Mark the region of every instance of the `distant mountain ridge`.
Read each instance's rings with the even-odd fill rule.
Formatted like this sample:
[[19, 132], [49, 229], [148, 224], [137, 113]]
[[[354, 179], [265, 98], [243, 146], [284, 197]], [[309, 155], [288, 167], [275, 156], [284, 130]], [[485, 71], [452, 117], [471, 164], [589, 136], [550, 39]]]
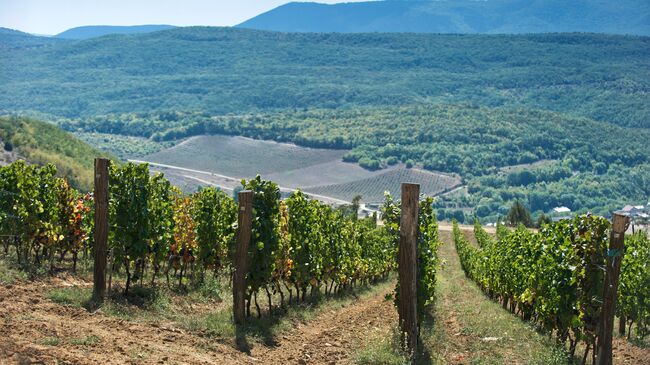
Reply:
[[169, 25], [147, 25], [125, 26], [93, 25], [91, 26], [84, 26], [72, 28], [56, 35], [53, 37], [65, 39], [87, 39], [112, 34], [134, 34], [147, 33], [175, 28], [175, 26]]
[[0, 50], [5, 51], [10, 50], [32, 48], [38, 48], [64, 42], [67, 40], [50, 37], [37, 36], [13, 29], [0, 27]]
[[621, 34], [650, 35], [650, 0], [623, 0], [614, 2], [605, 0], [505, 0], [402, 1], [390, 0], [333, 4], [294, 2], [286, 4], [241, 23], [237, 27], [288, 32], [339, 32], [343, 33], [376, 32], [454, 33], [515, 34], [528, 33], [582, 32]]

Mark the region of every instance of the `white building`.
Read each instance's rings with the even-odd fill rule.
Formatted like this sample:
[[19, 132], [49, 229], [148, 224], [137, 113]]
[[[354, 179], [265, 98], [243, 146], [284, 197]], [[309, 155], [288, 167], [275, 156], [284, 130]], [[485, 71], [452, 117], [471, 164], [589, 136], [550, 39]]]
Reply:
[[556, 213], [570, 213], [571, 211], [571, 209], [567, 207], [563, 206], [559, 207], [557, 207], [553, 208], [553, 212]]

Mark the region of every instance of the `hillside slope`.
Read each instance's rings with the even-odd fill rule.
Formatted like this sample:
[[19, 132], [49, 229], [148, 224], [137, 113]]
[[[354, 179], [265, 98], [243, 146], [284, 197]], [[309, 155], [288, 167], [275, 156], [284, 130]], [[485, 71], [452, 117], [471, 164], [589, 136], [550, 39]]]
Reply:
[[19, 31], [0, 27], [0, 51], [15, 51], [21, 49], [38, 48], [63, 43], [65, 42], [65, 40], [48, 37], [33, 36], [33, 35]]
[[279, 7], [241, 23], [239, 27], [255, 29], [291, 32], [406, 32], [429, 33], [484, 33], [495, 34], [565, 32], [593, 32], [600, 33], [650, 35], [650, 2], [642, 0], [624, 0], [615, 2], [604, 0], [493, 0], [486, 1], [465, 0], [448, 1], [378, 1], [334, 4], [330, 5], [325, 4], [294, 2]]
[[125, 26], [92, 25], [94, 26], [84, 26], [72, 28], [54, 36], [57, 38], [66, 39], [86, 39], [113, 34], [134, 34], [147, 33], [175, 28], [174, 26], [168, 25], [147, 25]]
[[0, 142], [3, 146], [3, 155], [11, 160], [3, 162], [10, 162], [15, 159], [24, 159], [31, 163], [40, 164], [52, 163], [57, 166], [59, 176], [67, 177], [72, 185], [85, 190], [91, 190], [93, 182], [94, 157], [106, 156], [106, 154], [98, 151], [68, 133], [61, 130], [55, 126], [47, 123], [25, 118], [0, 116]]
[[[343, 108], [365, 106], [472, 103], [478, 105], [546, 109], [627, 126], [650, 127], [650, 38], [585, 34], [499, 35], [345, 34], [281, 33], [228, 28], [190, 27], [137, 35], [113, 35], [82, 41], [68, 41], [50, 46], [0, 52], [0, 68], [14, 71], [0, 74], [0, 110], [32, 110], [70, 118], [117, 114], [188, 111], [215, 114], [294, 108]], [[6, 42], [0, 33], [0, 48]]]
[[[534, 211], [547, 212], [556, 206], [566, 206], [576, 211], [606, 214], [627, 204], [645, 204], [650, 196], [650, 129], [634, 129], [541, 110], [478, 107], [470, 105], [409, 106], [398, 107], [364, 108], [333, 110], [303, 110], [223, 116], [189, 115], [172, 113], [156, 116], [154, 120], [138, 119], [136, 115], [65, 123], [65, 128], [71, 130], [84, 129], [126, 133], [169, 128], [166, 132], [155, 134], [156, 139], [174, 139], [206, 134], [240, 135], [259, 139], [291, 142], [304, 146], [324, 148], [351, 149], [343, 155], [343, 161], [356, 162], [369, 169], [394, 166], [400, 162], [433, 171], [460, 174], [470, 196], [437, 200], [438, 207], [453, 212], [464, 206], [475, 208], [478, 216], [494, 222], [498, 215], [504, 216], [515, 199], [522, 201]], [[226, 171], [220, 165], [229, 160], [239, 169], [249, 167], [244, 158], [238, 165], [235, 152], [217, 138], [200, 137], [205, 143], [183, 152], [180, 145], [156, 155], [167, 157], [154, 161], [216, 172]], [[272, 170], [283, 157], [267, 153], [254, 157], [259, 172]], [[344, 182], [336, 183], [315, 182], [310, 185], [334, 185], [325, 190], [312, 191], [324, 194], [353, 193]], [[302, 170], [300, 174], [324, 172]]]

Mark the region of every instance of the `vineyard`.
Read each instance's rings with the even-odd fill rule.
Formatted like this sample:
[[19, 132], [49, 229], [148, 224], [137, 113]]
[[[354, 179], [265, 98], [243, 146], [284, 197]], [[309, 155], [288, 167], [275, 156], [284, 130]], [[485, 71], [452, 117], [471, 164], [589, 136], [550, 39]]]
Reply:
[[[449, 321], [438, 322], [439, 313], [434, 310], [441, 296], [440, 276], [447, 264], [438, 254], [442, 242], [433, 208], [434, 198], [419, 196], [419, 184], [410, 206], [404, 194], [399, 201], [386, 192], [382, 209], [382, 225], [373, 217], [360, 219], [345, 209], [337, 209], [310, 198], [300, 190], [283, 200], [278, 185], [259, 177], [242, 181], [242, 192], [235, 198], [215, 188], [204, 188], [193, 194], [182, 193], [161, 174], [151, 174], [147, 165], [111, 164], [108, 173], [106, 217], [107, 231], [106, 273], [108, 296], [95, 296], [88, 310], [104, 307], [110, 310], [113, 302], [149, 291], [167, 290], [191, 297], [207, 289], [205, 285], [216, 280], [232, 288], [235, 316], [207, 316], [186, 321], [187, 328], [206, 328], [205, 334], [216, 333], [214, 321], [237, 323], [237, 300], [238, 276], [243, 278], [243, 314], [248, 327], [279, 320], [300, 308], [309, 308], [328, 298], [356, 298], [369, 288], [393, 285], [396, 270], [400, 274], [395, 289], [385, 293], [399, 312], [399, 320], [392, 320], [390, 327], [402, 329], [401, 345], [392, 344], [403, 351], [402, 344], [419, 349], [415, 352], [405, 351], [402, 356], [421, 362], [434, 338], [428, 326], [447, 326]], [[549, 225], [536, 232], [521, 227], [513, 230], [500, 225], [495, 239], [476, 222], [474, 229], [475, 244], [466, 238], [456, 222], [453, 226], [453, 240], [464, 274], [478, 285], [488, 298], [532, 324], [538, 332], [553, 335], [566, 358], [596, 361], [605, 298], [603, 292], [607, 260], [619, 260], [621, 268], [617, 313], [621, 333], [643, 340], [650, 332], [650, 240], [641, 233], [625, 237], [625, 252], [607, 248], [610, 223], [602, 217], [587, 215]], [[104, 229], [97, 225], [103, 200], [96, 189], [95, 194], [79, 192], [57, 176], [53, 164], [39, 167], [19, 161], [0, 168], [0, 234], [2, 238], [4, 262], [14, 262], [16, 266], [36, 279], [40, 273], [79, 272], [79, 266], [87, 267], [102, 254], [96, 243]], [[410, 224], [413, 228], [413, 262], [406, 261]], [[413, 269], [413, 281], [402, 281], [405, 270]], [[245, 251], [241, 251], [245, 228], [250, 234]], [[414, 319], [414, 333], [408, 329], [409, 318]], [[413, 302], [413, 317], [404, 311]], [[0, 292], [0, 301], [12, 300]], [[422, 342], [410, 342], [411, 333]], [[241, 218], [249, 213], [249, 225]], [[240, 349], [239, 333], [235, 345]], [[243, 200], [247, 193], [253, 200]], [[242, 256], [246, 265], [239, 264]]]
[[621, 281], [619, 295], [619, 315], [623, 320], [636, 323], [638, 333], [642, 338], [647, 335], [650, 316], [647, 290], [650, 283], [650, 271], [648, 267], [650, 242], [647, 236], [639, 234], [626, 238], [627, 252], [607, 249], [608, 221], [601, 217], [582, 215], [544, 227], [537, 233], [521, 227], [511, 231], [502, 225], [497, 228], [497, 239], [492, 238], [476, 220], [474, 230], [477, 245], [472, 244], [465, 238], [455, 221], [453, 227], [453, 236], [462, 267], [468, 277], [477, 283], [487, 296], [501, 303], [504, 308], [533, 323], [544, 332], [555, 335], [559, 343], [567, 346], [571, 359], [575, 356], [577, 345], [581, 342], [586, 344], [582, 358], [584, 365], [591, 350], [593, 364], [598, 351], [597, 340], [601, 317], [606, 260], [607, 256], [619, 261], [623, 255]]
[[[280, 143], [233, 136], [214, 135], [207, 136], [191, 137], [172, 147], [138, 158], [152, 163], [152, 169], [160, 170], [159, 164], [177, 166], [207, 172], [203, 175], [182, 170], [165, 169], [166, 175], [180, 186], [187, 186], [186, 191], [193, 191], [197, 181], [191, 177], [199, 178], [232, 189], [236, 183], [215, 179], [209, 172], [230, 177], [235, 181], [247, 176], [253, 176], [258, 173], [284, 187], [301, 190], [305, 192], [350, 201], [357, 195], [361, 195], [365, 203], [379, 203], [383, 200], [386, 189], [394, 194], [400, 191], [400, 183], [408, 181], [420, 184], [422, 193], [433, 196], [452, 189], [460, 185], [460, 179], [456, 176], [407, 167], [398, 161], [384, 169], [373, 171], [367, 170], [355, 163], [343, 162], [342, 158], [348, 150], [339, 150], [305, 147], [287, 143]], [[115, 137], [110, 137], [111, 143], [106, 143], [107, 150], [121, 152], [112, 142]], [[146, 145], [143, 141], [137, 145]]]
[[453, 176], [425, 171], [416, 169], [407, 169], [401, 168], [384, 172], [378, 175], [355, 181], [346, 183], [318, 186], [306, 187], [305, 190], [312, 193], [327, 196], [331, 196], [350, 201], [357, 195], [361, 195], [366, 202], [379, 202], [383, 200], [383, 192], [387, 190], [391, 192], [395, 193], [400, 191], [400, 184], [405, 181], [414, 182], [420, 184], [422, 192], [430, 196], [434, 196], [454, 188], [460, 185], [460, 180]]
[[[238, 177], [260, 174], [265, 176], [277, 172], [291, 171], [334, 161], [340, 161], [346, 150], [321, 149], [300, 147], [292, 144], [220, 135], [202, 136], [189, 138], [174, 146], [145, 156], [144, 160], [165, 164], [181, 166], [198, 170], [213, 171], [224, 175]], [[281, 185], [288, 182], [273, 180]]]
[[[276, 311], [271, 298], [278, 293], [281, 299], [278, 308], [306, 301], [308, 295], [350, 292], [356, 287], [386, 279], [395, 268], [399, 228], [397, 222], [391, 223], [391, 228], [378, 227], [374, 218], [360, 219], [309, 198], [299, 190], [282, 202], [278, 185], [258, 177], [242, 182], [242, 188], [254, 193], [252, 235], [248, 253], [246, 313], [250, 317], [253, 302], [259, 318], [263, 312], [258, 301], [258, 293], [265, 293], [268, 301], [268, 314]], [[160, 174], [151, 176], [148, 166], [129, 163], [124, 165], [112, 165], [109, 172], [108, 241], [108, 289], [115, 288], [113, 277], [124, 277], [124, 295], [128, 295], [134, 284], [156, 286], [163, 278], [166, 285], [181, 290], [192, 290], [205, 281], [207, 275], [231, 277], [234, 270], [235, 241], [237, 229], [237, 203], [233, 198], [214, 188], [205, 188], [194, 194], [183, 194]], [[3, 194], [0, 218], [5, 254], [14, 251], [18, 264], [27, 271], [47, 265], [52, 273], [68, 254], [72, 255], [74, 273], [78, 254], [90, 257], [94, 248], [92, 244], [94, 205], [93, 195], [76, 192], [63, 179], [55, 177], [56, 169], [53, 165], [35, 167], [20, 161], [0, 169], [0, 190]], [[421, 246], [428, 248], [419, 255], [424, 263], [422, 308], [432, 302], [437, 239], [435, 219], [431, 209], [431, 199], [423, 203], [420, 223], [422, 227]], [[399, 206], [389, 198], [385, 207], [399, 218]]]

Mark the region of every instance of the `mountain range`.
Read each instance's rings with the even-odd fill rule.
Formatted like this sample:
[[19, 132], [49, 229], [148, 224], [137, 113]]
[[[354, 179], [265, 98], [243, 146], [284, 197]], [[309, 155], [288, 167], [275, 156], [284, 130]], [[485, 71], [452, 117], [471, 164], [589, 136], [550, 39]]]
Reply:
[[621, 0], [617, 1], [601, 0], [493, 0], [405, 1], [389, 0], [350, 3], [324, 4], [309, 2], [294, 2], [283, 5], [237, 25], [243, 28], [289, 32], [342, 32], [346, 33], [369, 32], [462, 33], [507, 34], [569, 32], [586, 32], [620, 34], [650, 35], [650, 0]]
[[[621, 0], [614, 2], [605, 0], [395, 0], [326, 4], [312, 2], [290, 2], [247, 20], [235, 26], [241, 28], [286, 32], [389, 33], [447, 33], [470, 34], [511, 34], [577, 32], [640, 35], [650, 35], [650, 1], [640, 0]], [[62, 39], [85, 39], [114, 34], [137, 34], [172, 29], [172, 25], [148, 25], [129, 26], [91, 25], [72, 28], [52, 37]]]
[[[111, 34], [83, 39], [36, 36], [0, 28], [0, 71], [0, 102], [0, 114], [37, 116], [79, 135], [100, 133], [95, 139], [130, 137], [142, 142], [177, 141], [192, 135], [224, 134], [295, 143], [303, 146], [346, 149], [344, 160], [374, 170], [401, 163], [433, 171], [459, 174], [467, 188], [465, 193], [441, 198], [439, 208], [450, 212], [461, 207], [475, 207], [477, 216], [494, 221], [517, 198], [535, 211], [546, 212], [557, 206], [567, 206], [575, 211], [605, 214], [629, 202], [646, 202], [650, 189], [650, 87], [650, 36], [573, 33], [506, 34], [445, 34], [388, 32], [346, 33], [283, 32], [227, 27], [185, 27], [135, 34]], [[374, 2], [358, 6], [435, 6], [424, 2]], [[627, 25], [643, 24], [643, 5], [627, 19]], [[21, 133], [18, 137], [0, 136], [20, 149]], [[613, 32], [605, 19], [599, 31]], [[589, 16], [575, 20], [576, 30]], [[393, 12], [402, 25], [410, 21]], [[46, 137], [53, 133], [44, 129], [36, 135]], [[521, 4], [521, 15], [529, 5], [532, 1]], [[612, 4], [610, 19], [618, 16]], [[15, 124], [15, 119], [5, 119], [7, 125]], [[552, 12], [547, 19], [560, 19]], [[525, 174], [513, 169], [523, 166]]]
[[87, 39], [112, 34], [131, 34], [146, 33], [170, 29], [175, 27], [171, 25], [147, 25], [125, 26], [91, 25], [93, 26], [84, 26], [72, 28], [56, 35], [53, 37], [65, 39]]

